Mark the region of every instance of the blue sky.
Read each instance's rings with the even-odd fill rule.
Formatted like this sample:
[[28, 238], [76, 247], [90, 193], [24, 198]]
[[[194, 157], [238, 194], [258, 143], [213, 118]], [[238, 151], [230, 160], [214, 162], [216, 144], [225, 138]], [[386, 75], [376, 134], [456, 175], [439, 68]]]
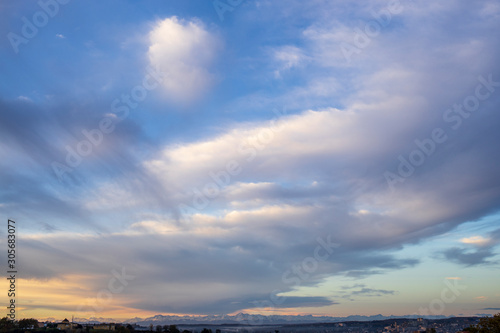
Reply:
[[[183, 314], [275, 313], [344, 316], [352, 314], [404, 314], [467, 315], [499, 312], [500, 300], [498, 285], [499, 204], [500, 190], [498, 132], [500, 93], [499, 41], [495, 34], [499, 27], [500, 6], [497, 1], [307, 1], [147, 1], [85, 1], [42, 0], [0, 3], [0, 74], [0, 210], [2, 218], [18, 221], [23, 316], [64, 318], [70, 315], [122, 318], [174, 313]], [[126, 272], [123, 288], [110, 288], [118, 272]]]

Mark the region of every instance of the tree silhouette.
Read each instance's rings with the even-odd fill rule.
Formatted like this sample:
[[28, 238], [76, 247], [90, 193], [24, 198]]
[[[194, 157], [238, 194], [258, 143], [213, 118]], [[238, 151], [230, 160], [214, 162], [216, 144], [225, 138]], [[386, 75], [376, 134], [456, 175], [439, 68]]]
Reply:
[[123, 326], [124, 325], [120, 325], [116, 327], [116, 332], [121, 333], [130, 333], [130, 332], [127, 327]]
[[476, 325], [472, 325], [464, 330], [473, 333], [500, 333], [500, 312], [492, 317], [487, 317], [481, 318], [478, 324]]
[[12, 331], [20, 330], [24, 330], [33, 328], [34, 329], [38, 329], [38, 322], [36, 319], [32, 318], [26, 318], [16, 321], [17, 320], [12, 320], [6, 317], [4, 317], [0, 319], [0, 331], [4, 333]]
[[36, 319], [30, 318], [26, 318], [18, 321], [18, 327], [23, 330], [33, 327], [36, 325], [37, 325], [38, 321]]
[[15, 322], [6, 317], [4, 317], [0, 319], [0, 328], [3, 333], [7, 332], [14, 327]]

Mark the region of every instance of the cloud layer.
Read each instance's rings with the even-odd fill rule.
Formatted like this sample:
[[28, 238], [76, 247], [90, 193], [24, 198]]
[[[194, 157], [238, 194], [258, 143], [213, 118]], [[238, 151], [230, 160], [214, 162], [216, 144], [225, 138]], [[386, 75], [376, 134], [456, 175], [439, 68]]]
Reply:
[[[22, 240], [22, 272], [33, 298], [26, 311], [44, 308], [49, 298], [51, 309], [118, 314], [134, 312], [207, 314], [257, 310], [271, 301], [275, 310], [330, 314], [341, 305], [367, 297], [387, 302], [414, 287], [386, 286], [374, 277], [414, 270], [434, 260], [449, 267], [487, 272], [498, 263], [499, 230], [471, 230], [455, 238], [456, 227], [498, 213], [500, 206], [499, 142], [500, 70], [498, 63], [500, 43], [490, 31], [498, 31], [500, 10], [495, 1], [451, 1], [444, 5], [428, 1], [417, 6], [409, 1], [392, 10], [384, 0], [362, 4], [290, 1], [285, 5], [265, 1], [239, 8], [226, 30], [222, 23], [166, 11], [140, 37], [148, 46], [134, 53], [124, 47], [120, 51], [135, 59], [123, 67], [139, 78], [149, 65], [165, 73], [161, 94], [152, 94], [123, 121], [60, 183], [50, 166], [53, 161], [64, 161], [70, 148], [86, 139], [82, 131], [93, 129], [103, 117], [110, 117], [110, 105], [140, 82], [129, 78], [125, 92], [112, 85], [83, 95], [34, 94], [30, 85], [20, 91], [3, 86], [0, 104], [0, 181], [0, 207], [5, 214], [30, 222]], [[446, 238], [433, 259], [404, 249], [421, 246], [438, 236]], [[124, 269], [131, 278], [118, 293], [112, 292], [117, 273]], [[62, 305], [51, 295], [60, 285], [60, 292], [74, 297]], [[94, 60], [111, 51], [95, 42]], [[71, 31], [62, 30], [49, 35], [64, 34], [64, 42], [71, 42]], [[347, 59], [342, 47], [348, 44], [357, 49]], [[332, 277], [354, 282], [331, 284]], [[438, 281], [444, 272], [428, 272]], [[104, 302], [98, 298], [104, 294], [113, 296]], [[191, 112], [167, 112], [178, 108]], [[458, 276], [454, 270], [443, 276]], [[378, 33], [369, 30], [379, 24]], [[44, 92], [42, 83], [35, 88]]]

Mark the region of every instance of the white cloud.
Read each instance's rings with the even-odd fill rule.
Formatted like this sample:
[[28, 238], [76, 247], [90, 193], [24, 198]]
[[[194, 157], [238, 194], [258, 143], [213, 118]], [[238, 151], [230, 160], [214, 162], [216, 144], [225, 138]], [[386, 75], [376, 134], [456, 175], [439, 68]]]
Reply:
[[221, 45], [219, 38], [214, 34], [208, 31], [202, 22], [198, 20], [181, 20], [174, 16], [157, 22], [149, 34], [150, 44], [147, 56], [152, 66], [157, 67], [166, 74], [163, 84], [168, 97], [176, 102], [187, 103], [202, 96], [214, 82], [215, 76], [209, 71]]

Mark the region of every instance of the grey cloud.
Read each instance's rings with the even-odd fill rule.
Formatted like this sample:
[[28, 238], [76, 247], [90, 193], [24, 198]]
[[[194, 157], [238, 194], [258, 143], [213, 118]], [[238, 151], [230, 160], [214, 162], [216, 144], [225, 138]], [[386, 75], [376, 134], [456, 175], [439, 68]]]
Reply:
[[495, 253], [493, 253], [489, 250], [482, 250], [468, 251], [467, 249], [456, 247], [444, 251], [443, 254], [446, 259], [456, 263], [462, 264], [468, 266], [472, 266], [484, 264], [490, 264], [492, 263], [486, 259], [488, 259], [495, 256]]
[[[105, 235], [76, 238], [53, 234], [42, 240], [31, 240], [22, 245], [24, 254], [23, 273], [27, 278], [43, 280], [75, 274], [95, 276], [87, 284], [90, 295], [107, 286], [112, 270], [124, 267], [129, 275], [135, 276], [124, 291], [133, 306], [140, 305], [151, 310], [205, 313], [212, 311], [229, 313], [251, 306], [251, 301], [269, 299], [272, 290], [291, 291], [295, 284], [282, 280], [284, 273], [295, 265], [300, 266], [304, 258], [311, 255], [317, 244], [312, 243], [291, 253], [289, 248], [277, 248], [273, 244], [245, 245], [240, 241], [240, 231], [227, 237], [224, 243], [210, 237], [185, 234], [167, 235]], [[317, 284], [326, 277], [345, 274], [356, 274], [356, 270], [363, 269], [365, 274], [373, 274], [374, 268], [397, 269], [409, 264], [403, 260], [397, 260], [390, 255], [368, 256], [340, 251], [327, 261], [318, 263], [317, 270], [298, 282], [304, 286]], [[285, 297], [285, 302], [277, 307], [327, 306], [335, 303], [325, 298]], [[175, 295], [182, 289], [182, 303], [176, 302]], [[383, 293], [379, 290], [361, 288], [362, 292]], [[253, 295], [256, 289], [265, 293], [260, 296]], [[151, 289], [157, 290], [154, 296], [150, 294]], [[237, 245], [245, 251], [234, 250]], [[265, 252], [274, 256], [264, 256]], [[289, 277], [297, 277], [291, 273]], [[149, 295], [144, 300], [143, 295]]]
[[347, 299], [353, 301], [355, 296], [379, 297], [389, 295], [394, 295], [398, 293], [394, 290], [376, 289], [370, 288], [363, 284], [355, 284], [351, 286], [342, 286], [340, 291], [338, 291], [342, 299]]
[[142, 303], [143, 308], [153, 311], [162, 312], [187, 312], [195, 314], [224, 314], [246, 309], [256, 309], [270, 307], [278, 309], [283, 308], [308, 307], [320, 307], [339, 304], [324, 297], [280, 297], [278, 302], [271, 301], [269, 295], [248, 295], [237, 298], [222, 299], [215, 302], [201, 302], [188, 306], [165, 304], [157, 304], [152, 306], [146, 302]]
[[363, 289], [352, 291], [351, 294], [354, 295], [373, 296], [392, 295], [394, 295], [396, 292], [393, 290], [376, 289], [366, 288], [361, 288]]
[[500, 229], [493, 230], [495, 231], [490, 232], [489, 237], [491, 237], [492, 241], [492, 242], [487, 245], [491, 246], [495, 246], [500, 243]]
[[355, 284], [351, 286], [348, 285], [344, 286], [341, 287], [342, 290], [354, 289], [357, 288], [362, 288], [366, 286], [365, 284]]

